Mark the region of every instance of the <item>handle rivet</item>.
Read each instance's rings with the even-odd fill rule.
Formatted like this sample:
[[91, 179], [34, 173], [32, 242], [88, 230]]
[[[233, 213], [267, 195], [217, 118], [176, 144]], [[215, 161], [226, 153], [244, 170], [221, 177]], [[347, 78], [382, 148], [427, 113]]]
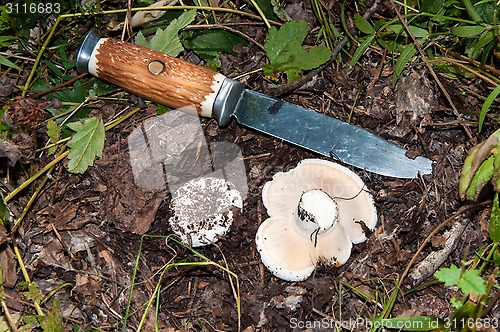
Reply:
[[162, 73], [165, 69], [165, 65], [162, 61], [156, 60], [152, 60], [148, 65], [148, 69], [150, 73], [154, 75], [158, 75]]

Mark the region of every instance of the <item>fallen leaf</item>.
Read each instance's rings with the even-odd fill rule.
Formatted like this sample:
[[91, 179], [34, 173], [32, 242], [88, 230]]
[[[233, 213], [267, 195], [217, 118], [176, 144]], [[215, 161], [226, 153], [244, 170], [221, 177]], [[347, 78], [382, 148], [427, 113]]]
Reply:
[[88, 118], [81, 121], [70, 123], [69, 122], [68, 127], [76, 132], [68, 143], [68, 147], [71, 149], [68, 156], [70, 160], [68, 164], [68, 170], [73, 173], [84, 173], [88, 167], [94, 164], [95, 157], [101, 157], [104, 144], [104, 125], [101, 119], [95, 118]]
[[8, 288], [12, 288], [16, 285], [17, 281], [17, 276], [16, 272], [17, 264], [15, 258], [14, 252], [12, 250], [9, 246], [4, 246], [4, 249], [0, 253], [0, 261], [1, 271], [3, 282], [3, 286]]
[[[151, 10], [147, 11], [140, 11], [133, 15], [131, 21], [131, 27], [138, 27], [150, 22], [158, 19], [162, 17], [166, 12], [165, 10]], [[174, 5], [179, 1], [175, 0], [160, 0], [147, 7], [154, 7], [169, 6]]]

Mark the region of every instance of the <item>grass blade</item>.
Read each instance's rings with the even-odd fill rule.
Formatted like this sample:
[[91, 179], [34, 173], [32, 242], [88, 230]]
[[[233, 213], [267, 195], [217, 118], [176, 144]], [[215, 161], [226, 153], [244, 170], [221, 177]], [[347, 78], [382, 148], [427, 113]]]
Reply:
[[499, 194], [495, 193], [490, 219], [489, 230], [489, 235], [492, 241], [496, 242], [500, 242], [500, 213]]
[[350, 62], [350, 66], [352, 67], [356, 65], [361, 57], [364, 53], [369, 47], [372, 43], [375, 38], [375, 35], [370, 35], [359, 45], [354, 54]]
[[494, 89], [486, 99], [483, 105], [480, 113], [478, 127], [478, 131], [481, 132], [486, 116], [487, 113], [491, 106], [493, 102], [500, 94], [500, 85]]
[[451, 32], [456, 36], [459, 37], [464, 37], [464, 38], [477, 36], [478, 35], [484, 32], [486, 29], [485, 27], [477, 25], [478, 26], [459, 26], [451, 28]]
[[370, 35], [374, 35], [376, 32], [374, 28], [365, 18], [360, 15], [356, 13], [354, 17], [354, 23], [359, 30], [364, 33]]
[[417, 49], [414, 44], [410, 44], [405, 47], [405, 48], [399, 57], [394, 68], [394, 72], [393, 76], [392, 85], [394, 87], [400, 75], [404, 69], [407, 63], [416, 55], [417, 51]]
[[4, 65], [6, 66], [17, 70], [21, 70], [21, 68], [6, 58], [5, 56], [1, 55], [0, 56], [0, 65]]

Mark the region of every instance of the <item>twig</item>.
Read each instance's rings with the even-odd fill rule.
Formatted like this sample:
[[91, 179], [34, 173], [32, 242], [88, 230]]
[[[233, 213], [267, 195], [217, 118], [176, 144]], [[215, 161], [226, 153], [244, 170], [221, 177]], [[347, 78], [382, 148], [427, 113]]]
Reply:
[[482, 313], [482, 317], [487, 316], [492, 310], [495, 306], [496, 304], [500, 299], [500, 290], [495, 296], [491, 302], [489, 304], [483, 311]]
[[464, 217], [456, 219], [453, 225], [443, 235], [445, 239], [442, 249], [432, 252], [415, 266], [409, 275], [412, 280], [413, 278], [413, 286], [418, 285], [433, 274], [439, 268], [455, 249], [461, 236], [470, 223], [471, 222]]
[[[338, 43], [334, 49], [330, 58], [326, 63], [319, 67], [310, 71], [305, 75], [298, 80], [293, 82], [289, 84], [285, 84], [275, 88], [271, 89], [268, 94], [273, 97], [278, 97], [297, 89], [302, 86], [309, 81], [318, 74], [333, 63], [340, 52], [345, 45], [349, 42], [350, 38], [346, 36]], [[363, 16], [365, 19], [369, 19], [378, 9], [378, 8], [382, 0], [376, 0], [372, 6], [369, 9]], [[358, 29], [352, 28], [348, 33], [352, 35], [356, 33]]]
[[386, 57], [387, 48], [384, 48], [382, 56], [379, 67], [376, 72], [375, 75], [372, 80], [366, 91], [366, 95], [368, 95], [369, 96], [376, 83], [379, 79], [381, 75], [383, 70]]
[[37, 179], [42, 175], [44, 174], [55, 165], [61, 161], [66, 158], [69, 153], [69, 151], [65, 151], [65, 152], [61, 154], [28, 179], [18, 187], [7, 195], [5, 198], [5, 201], [8, 202], [19, 193], [26, 188]]
[[451, 222], [456, 218], [461, 215], [468, 211], [481, 206], [490, 204], [493, 202], [491, 200], [483, 202], [473, 205], [467, 206], [461, 209], [444, 221], [439, 225], [428, 235], [420, 246], [415, 253], [404, 271], [400, 276], [398, 284], [398, 288], [400, 288], [411, 267], [414, 263], [426, 245], [432, 238], [433, 236]]
[[429, 62], [431, 63], [438, 62], [448, 62], [461, 68], [468, 71], [478, 77], [495, 87], [499, 85], [499, 83], [475, 70], [469, 67], [463, 63], [458, 60], [453, 59], [446, 57], [441, 57], [443, 58], [438, 58], [434, 60], [430, 60]]
[[58, 90], [66, 86], [71, 84], [80, 79], [85, 77], [87, 74], [88, 73], [84, 73], [77, 76], [59, 85], [43, 90], [31, 96], [34, 100], [35, 99], [41, 96]]
[[452, 108], [453, 112], [457, 118], [457, 119], [461, 121], [461, 125], [464, 130], [471, 141], [475, 143], [476, 141], [466, 124], [465, 124], [452, 99], [448, 92], [445, 88], [435, 72], [424, 51], [422, 47], [409, 27], [406, 21], [402, 16], [398, 8], [394, 2], [394, 0], [390, 0], [391, 3], [398, 17], [405, 29], [409, 36], [410, 36], [426, 65], [426, 66], [433, 77], [436, 83]]
[[496, 75], [498, 77], [500, 77], [500, 70], [489, 65], [483, 64], [485, 65], [482, 64], [478, 61], [465, 56], [445, 48], [445, 47], [436, 43], [434, 43], [440, 50], [460, 60], [462, 60], [481, 68], [489, 71]]
[[255, 8], [259, 14], [262, 20], [263, 20], [267, 27], [269, 29], [271, 26], [267, 18], [264, 13], [260, 7], [255, 1], [256, 0], [249, 0], [251, 3]]
[[[27, 284], [31, 284], [31, 280], [29, 275], [26, 269], [26, 267], [23, 261], [21, 252], [20, 252], [18, 247], [16, 241], [12, 241], [14, 253], [18, 262], [23, 275], [24, 279]], [[33, 299], [33, 303], [38, 315], [42, 316], [46, 316], [45, 315], [38, 301], [39, 300]]]
[[3, 298], [0, 302], [4, 313], [7, 320], [8, 324], [11, 329], [12, 332], [18, 332], [17, 325], [12, 316], [4, 299]]

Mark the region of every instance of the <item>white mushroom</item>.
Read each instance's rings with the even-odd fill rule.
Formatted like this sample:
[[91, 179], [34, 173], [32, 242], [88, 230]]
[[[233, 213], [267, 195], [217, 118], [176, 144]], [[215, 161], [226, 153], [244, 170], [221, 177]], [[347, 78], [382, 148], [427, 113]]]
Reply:
[[262, 196], [269, 218], [259, 227], [256, 237], [256, 245], [265, 266], [277, 277], [289, 281], [300, 281], [310, 276], [318, 262], [339, 266], [345, 263], [351, 254], [352, 244], [364, 242], [367, 238], [366, 232], [374, 231], [377, 221], [377, 215], [373, 200], [362, 180], [354, 173], [348, 169], [332, 162], [316, 159], [306, 159], [299, 163], [297, 167], [285, 173], [277, 173], [264, 187]]
[[211, 244], [217, 241], [228, 232], [233, 221], [235, 211], [242, 208], [242, 198], [240, 193], [231, 182], [219, 178], [211, 177], [202, 177], [202, 178], [189, 181], [177, 189], [173, 194], [170, 206], [172, 210], [172, 216], [168, 219], [172, 229], [180, 238], [185, 243], [193, 247], [197, 247]]

